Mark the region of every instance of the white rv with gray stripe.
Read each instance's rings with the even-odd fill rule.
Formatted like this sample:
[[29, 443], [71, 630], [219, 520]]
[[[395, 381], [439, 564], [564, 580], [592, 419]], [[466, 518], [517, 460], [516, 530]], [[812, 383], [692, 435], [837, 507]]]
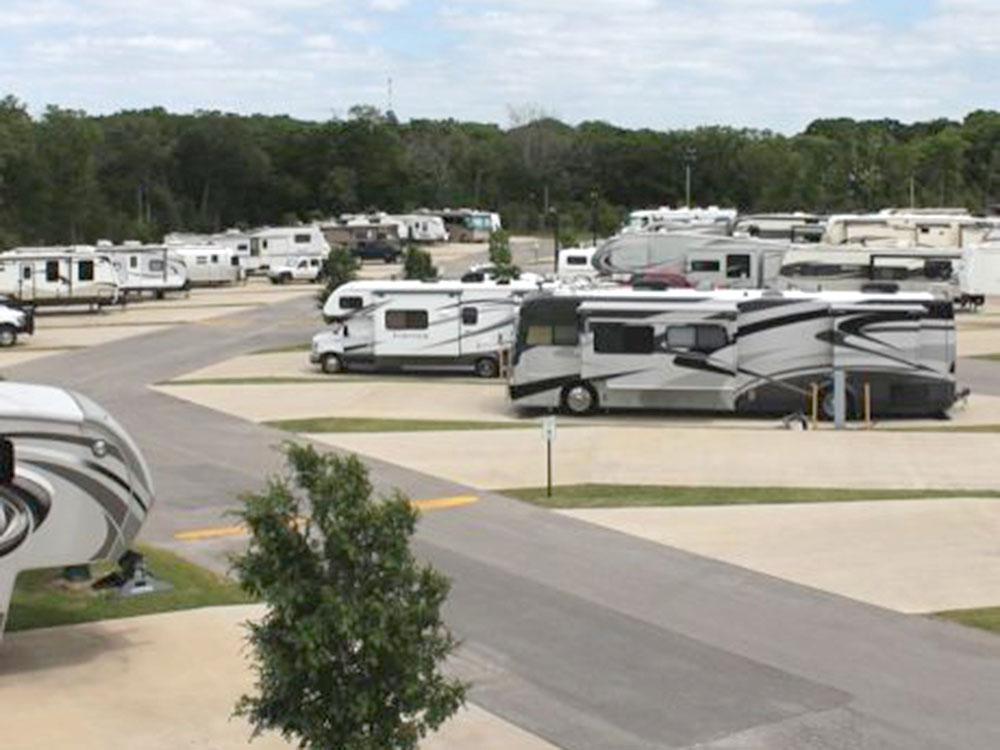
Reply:
[[877, 295], [844, 292], [811, 294], [729, 290], [703, 293], [689, 291], [647, 292], [596, 290], [582, 293], [562, 292], [534, 295], [522, 303], [508, 390], [518, 405], [585, 413], [601, 408], [699, 410], [785, 414], [809, 409], [813, 383], [820, 387], [826, 410], [831, 409], [830, 380], [835, 367], [847, 371], [849, 407], [857, 414], [864, 385], [870, 385], [874, 415], [939, 415], [955, 402], [955, 334], [952, 305], [925, 293]]
[[123, 428], [97, 404], [78, 394], [51, 387], [0, 382], [0, 450], [5, 467], [0, 482], [0, 632], [1, 636], [15, 579], [21, 571], [118, 559], [129, 547], [144, 522], [154, 500], [150, 474], [140, 452]]

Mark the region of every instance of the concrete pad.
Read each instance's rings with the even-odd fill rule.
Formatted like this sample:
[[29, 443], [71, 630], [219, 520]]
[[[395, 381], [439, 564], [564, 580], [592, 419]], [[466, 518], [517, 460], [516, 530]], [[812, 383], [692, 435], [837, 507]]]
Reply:
[[49, 356], [72, 350], [68, 348], [41, 349], [35, 348], [30, 348], [25, 344], [19, 344], [16, 348], [0, 350], [0, 369], [7, 367], [11, 367], [48, 356]]
[[903, 612], [929, 612], [996, 605], [1000, 600], [1000, 501], [965, 499], [676, 508], [633, 508], [560, 511], [575, 518], [820, 589]]
[[82, 325], [79, 327], [49, 330], [39, 326], [34, 335], [26, 343], [27, 348], [40, 347], [47, 349], [73, 347], [77, 348], [95, 346], [135, 336], [151, 333], [163, 329], [164, 325], [104, 326], [95, 325], [93, 326]]
[[[46, 750], [71, 747], [80, 750], [174, 750], [181, 747], [214, 750], [251, 747], [263, 750], [294, 747], [275, 734], [265, 734], [249, 745], [250, 725], [230, 715], [237, 698], [252, 687], [241, 623], [260, 615], [259, 606], [213, 608], [10, 634], [0, 646], [0, 703], [3, 707], [5, 746], [18, 750]], [[471, 748], [526, 750], [554, 750], [552, 746], [472, 705], [421, 746], [426, 750], [463, 750]]]
[[[674, 430], [651, 427], [583, 427], [561, 428], [553, 448], [554, 480], [556, 484], [600, 483], [688, 485], [945, 489], [999, 489], [995, 463], [1000, 447], [1000, 434], [889, 432], [804, 432], [686, 428]], [[310, 437], [335, 447], [395, 463], [411, 469], [480, 488], [542, 486], [545, 482], [545, 454], [541, 433], [535, 430], [505, 430], [379, 434], [363, 433], [314, 435]]]
[[960, 330], [957, 339], [958, 356], [963, 357], [979, 356], [1000, 353], [1000, 325], [996, 328], [980, 328], [964, 330]]
[[70, 315], [43, 315], [38, 317], [37, 322], [39, 330], [61, 330], [85, 327], [148, 325], [152, 324], [167, 325], [183, 324], [246, 311], [253, 309], [257, 305], [204, 305], [148, 306], [138, 303], [124, 308], [106, 309], [99, 313]]

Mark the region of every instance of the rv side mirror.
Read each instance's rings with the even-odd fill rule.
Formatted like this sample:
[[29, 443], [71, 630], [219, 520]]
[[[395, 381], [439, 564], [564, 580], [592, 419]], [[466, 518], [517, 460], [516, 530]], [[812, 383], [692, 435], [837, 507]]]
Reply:
[[8, 439], [2, 439], [0, 442], [0, 486], [8, 486], [13, 483], [15, 471], [15, 456], [13, 443]]

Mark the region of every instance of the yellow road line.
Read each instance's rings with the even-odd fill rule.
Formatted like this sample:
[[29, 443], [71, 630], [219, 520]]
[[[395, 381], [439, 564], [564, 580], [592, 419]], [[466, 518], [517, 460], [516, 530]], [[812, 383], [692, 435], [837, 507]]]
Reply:
[[[181, 541], [204, 541], [213, 539], [243, 537], [247, 536], [247, 528], [242, 525], [207, 528], [181, 532], [174, 535], [175, 539]], [[472, 495], [418, 500], [411, 501], [412, 506], [424, 513], [466, 506], [478, 502], [478, 496]]]

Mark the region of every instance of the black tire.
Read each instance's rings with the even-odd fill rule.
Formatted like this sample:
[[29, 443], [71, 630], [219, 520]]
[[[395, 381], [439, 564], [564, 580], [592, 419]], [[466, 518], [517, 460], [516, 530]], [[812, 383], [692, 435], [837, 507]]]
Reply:
[[561, 394], [560, 403], [563, 412], [574, 416], [585, 416], [593, 413], [599, 408], [597, 391], [588, 383], [582, 381], [564, 387]]
[[321, 367], [323, 372], [327, 374], [335, 374], [343, 372], [345, 369], [343, 362], [339, 356], [335, 354], [325, 354], [321, 361]]
[[0, 347], [13, 347], [17, 342], [17, 331], [12, 325], [4, 325], [0, 326]]
[[476, 360], [474, 366], [476, 375], [481, 378], [488, 379], [496, 378], [499, 374], [499, 366], [497, 360], [493, 357], [483, 357]]

